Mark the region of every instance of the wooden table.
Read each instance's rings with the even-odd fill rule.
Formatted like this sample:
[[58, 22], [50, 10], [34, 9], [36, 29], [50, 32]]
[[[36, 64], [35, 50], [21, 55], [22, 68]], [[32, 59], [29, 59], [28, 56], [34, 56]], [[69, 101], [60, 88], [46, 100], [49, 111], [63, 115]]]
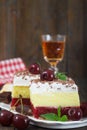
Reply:
[[[87, 79], [83, 79], [85, 80], [77, 80], [76, 82], [79, 87], [79, 89], [81, 101], [87, 101]], [[50, 130], [50, 129], [38, 127], [37, 126], [29, 125], [29, 127], [25, 130]], [[18, 130], [12, 126], [10, 127], [4, 127], [0, 125], [0, 130]], [[74, 130], [87, 130], [87, 125], [86, 127], [76, 128], [74, 128]], [[69, 129], [72, 130], [73, 130], [73, 129]]]
[[[51, 129], [43, 128], [30, 125], [29, 128], [25, 129], [28, 130], [51, 130]], [[4, 127], [0, 126], [0, 130], [18, 130], [16, 128], [10, 127]], [[70, 129], [71, 130], [87, 130], [87, 127], [80, 127], [82, 128], [78, 128]], [[53, 130], [54, 129], [52, 129], [52, 130]], [[56, 129], [55, 128], [55, 130], [56, 130]], [[60, 130], [60, 129], [59, 128], [59, 130]], [[66, 128], [66, 130], [67, 130], [67, 129]]]

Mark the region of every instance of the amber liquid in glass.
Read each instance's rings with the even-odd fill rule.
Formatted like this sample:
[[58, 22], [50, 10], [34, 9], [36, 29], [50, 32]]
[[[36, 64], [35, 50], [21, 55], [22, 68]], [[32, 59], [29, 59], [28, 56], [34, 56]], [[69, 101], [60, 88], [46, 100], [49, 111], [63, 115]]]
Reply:
[[54, 65], [63, 59], [65, 45], [65, 42], [59, 41], [55, 42], [57, 41], [50, 41], [46, 42], [48, 41], [43, 41], [42, 45], [43, 51], [44, 59], [52, 65]]

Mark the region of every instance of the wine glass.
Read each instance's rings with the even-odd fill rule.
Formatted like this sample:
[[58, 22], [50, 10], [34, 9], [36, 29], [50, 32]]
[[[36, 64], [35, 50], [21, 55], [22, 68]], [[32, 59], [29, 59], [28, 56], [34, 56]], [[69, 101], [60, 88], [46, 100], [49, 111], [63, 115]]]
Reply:
[[55, 35], [47, 34], [45, 34], [41, 36], [42, 40], [42, 46], [43, 54], [45, 61], [47, 61], [50, 65], [52, 70], [53, 69], [55, 73], [55, 75], [58, 71], [57, 64], [61, 61], [62, 61], [64, 54], [65, 46], [66, 36], [64, 35], [59, 34]]

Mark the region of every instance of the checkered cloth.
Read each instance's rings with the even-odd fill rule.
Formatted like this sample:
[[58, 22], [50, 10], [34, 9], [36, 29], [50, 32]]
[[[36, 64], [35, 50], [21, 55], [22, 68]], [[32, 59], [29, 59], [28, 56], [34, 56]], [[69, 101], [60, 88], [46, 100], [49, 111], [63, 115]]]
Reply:
[[0, 61], [0, 85], [3, 84], [7, 83], [8, 82], [12, 82], [13, 78], [15, 72], [25, 70], [26, 68], [25, 64], [24, 63], [21, 58], [14, 58], [12, 59], [11, 59]]

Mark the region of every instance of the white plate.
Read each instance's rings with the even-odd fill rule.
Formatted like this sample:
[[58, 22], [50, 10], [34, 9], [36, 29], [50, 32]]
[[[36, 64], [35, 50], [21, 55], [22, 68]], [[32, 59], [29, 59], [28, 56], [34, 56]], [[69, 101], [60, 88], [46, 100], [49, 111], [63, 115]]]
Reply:
[[[64, 122], [58, 121], [49, 121], [45, 120], [37, 119], [31, 116], [28, 116], [30, 120], [30, 124], [38, 126], [45, 128], [58, 129], [62, 129], [77, 128], [87, 126], [87, 118], [82, 118], [81, 120], [77, 121], [68, 121]], [[9, 104], [1, 103], [0, 104], [0, 108], [5, 109], [10, 111], [10, 105]], [[15, 114], [17, 114], [17, 112], [15, 111], [11, 111]]]
[[37, 119], [33, 117], [29, 117], [31, 121], [31, 124], [34, 125], [39, 126], [45, 128], [58, 129], [64, 129], [75, 128], [84, 127], [82, 126], [87, 126], [87, 118], [82, 119], [78, 121], [68, 121], [64, 122], [54, 121], [50, 121]]

